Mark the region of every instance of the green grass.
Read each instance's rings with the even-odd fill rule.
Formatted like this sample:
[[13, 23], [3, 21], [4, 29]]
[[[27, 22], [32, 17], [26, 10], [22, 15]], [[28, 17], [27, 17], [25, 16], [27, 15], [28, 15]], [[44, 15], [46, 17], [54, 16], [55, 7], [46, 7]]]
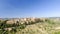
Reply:
[[54, 31], [56, 32], [52, 32], [52, 34], [60, 34], [60, 31]]

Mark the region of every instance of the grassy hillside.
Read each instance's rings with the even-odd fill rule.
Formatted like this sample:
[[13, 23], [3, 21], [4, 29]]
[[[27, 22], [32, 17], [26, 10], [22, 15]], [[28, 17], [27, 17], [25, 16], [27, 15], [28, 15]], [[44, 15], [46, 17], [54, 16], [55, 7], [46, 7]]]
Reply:
[[8, 20], [10, 19], [4, 20], [0, 20], [0, 34], [60, 34], [60, 19], [58, 18], [53, 18], [55, 19], [51, 18], [36, 18], [32, 19], [34, 18], [30, 18], [26, 19], [28, 18], [24, 19], [23, 18], [21, 19], [12, 19]]

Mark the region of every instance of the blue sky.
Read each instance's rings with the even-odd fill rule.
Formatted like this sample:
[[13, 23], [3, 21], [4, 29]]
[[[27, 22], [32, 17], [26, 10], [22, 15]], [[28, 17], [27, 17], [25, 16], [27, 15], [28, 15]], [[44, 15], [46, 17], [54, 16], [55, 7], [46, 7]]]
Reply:
[[60, 17], [60, 1], [58, 0], [0, 0], [0, 17], [5, 18], [12, 18], [15, 17], [13, 18], [18, 17]]

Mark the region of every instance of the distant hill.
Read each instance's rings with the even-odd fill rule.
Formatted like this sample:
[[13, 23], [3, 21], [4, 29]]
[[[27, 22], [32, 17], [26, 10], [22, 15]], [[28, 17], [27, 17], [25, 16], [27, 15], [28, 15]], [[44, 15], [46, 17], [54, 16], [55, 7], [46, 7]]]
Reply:
[[60, 17], [50, 17], [48, 18], [0, 18], [0, 34], [60, 34]]

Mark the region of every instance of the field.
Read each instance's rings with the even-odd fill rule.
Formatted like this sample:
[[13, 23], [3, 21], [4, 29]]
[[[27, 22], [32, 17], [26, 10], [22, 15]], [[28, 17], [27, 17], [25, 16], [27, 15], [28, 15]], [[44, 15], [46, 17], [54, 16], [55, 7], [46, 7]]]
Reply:
[[60, 34], [60, 18], [12, 18], [10, 19], [0, 19], [0, 34]]

